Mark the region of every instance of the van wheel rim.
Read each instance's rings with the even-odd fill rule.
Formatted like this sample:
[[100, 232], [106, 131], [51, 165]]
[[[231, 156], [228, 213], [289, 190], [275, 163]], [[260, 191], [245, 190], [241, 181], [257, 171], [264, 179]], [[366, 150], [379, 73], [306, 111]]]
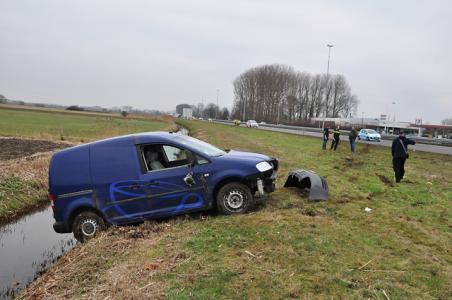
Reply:
[[97, 223], [95, 220], [91, 219], [86, 219], [81, 225], [81, 230], [84, 236], [92, 236], [96, 233], [97, 229]]
[[237, 190], [232, 190], [227, 194], [225, 198], [227, 206], [232, 209], [235, 210], [240, 209], [243, 205], [245, 201], [245, 197], [243, 193], [241, 191]]

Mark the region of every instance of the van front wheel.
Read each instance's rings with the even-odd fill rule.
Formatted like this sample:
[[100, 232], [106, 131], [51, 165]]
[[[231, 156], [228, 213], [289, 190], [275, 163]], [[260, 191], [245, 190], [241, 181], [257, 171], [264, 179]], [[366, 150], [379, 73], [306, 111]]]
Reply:
[[93, 212], [87, 211], [82, 212], [75, 217], [72, 225], [72, 229], [74, 236], [78, 241], [82, 243], [93, 237], [100, 231], [105, 229], [105, 225], [104, 221], [100, 216]]
[[253, 197], [249, 188], [249, 187], [244, 184], [237, 182], [232, 182], [222, 186], [217, 195], [217, 205], [220, 212], [228, 215], [235, 214], [245, 213], [252, 205], [253, 201]]

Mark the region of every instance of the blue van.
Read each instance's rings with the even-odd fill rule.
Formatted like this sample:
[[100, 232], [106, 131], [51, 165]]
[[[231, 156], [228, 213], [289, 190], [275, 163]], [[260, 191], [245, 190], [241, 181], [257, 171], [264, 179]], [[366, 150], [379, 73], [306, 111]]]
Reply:
[[51, 159], [49, 173], [49, 196], [55, 220], [54, 230], [59, 233], [73, 232], [75, 238], [82, 242], [92, 236], [98, 231], [110, 225], [137, 223], [147, 219], [160, 218], [214, 208], [225, 214], [243, 213], [253, 206], [255, 195], [263, 196], [274, 191], [278, 161], [261, 154], [235, 151], [223, 151], [214, 146], [194, 138], [177, 133], [153, 132], [116, 137], [65, 149], [54, 154]]

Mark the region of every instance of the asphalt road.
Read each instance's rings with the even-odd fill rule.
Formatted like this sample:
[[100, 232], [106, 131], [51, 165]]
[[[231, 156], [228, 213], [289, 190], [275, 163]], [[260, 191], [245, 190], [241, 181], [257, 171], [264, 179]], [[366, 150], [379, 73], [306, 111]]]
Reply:
[[[436, 153], [441, 154], [452, 155], [452, 147], [443, 146], [426, 144], [421, 144], [419, 143], [415, 145], [409, 145], [409, 151], [418, 151]], [[293, 134], [317, 137], [321, 138], [323, 133], [292, 129], [280, 128], [260, 126], [257, 130], [263, 130], [273, 131]], [[393, 141], [387, 140], [382, 140], [378, 142], [358, 141], [357, 139], [358, 144], [361, 143], [369, 144], [387, 147], [391, 147]], [[348, 137], [340, 135], [342, 142], [348, 143]], [[229, 123], [217, 122], [217, 123], [221, 124], [234, 125]], [[241, 126], [245, 126], [243, 123]], [[255, 130], [257, 129], [249, 129], [251, 130]], [[319, 142], [319, 148], [321, 145]]]

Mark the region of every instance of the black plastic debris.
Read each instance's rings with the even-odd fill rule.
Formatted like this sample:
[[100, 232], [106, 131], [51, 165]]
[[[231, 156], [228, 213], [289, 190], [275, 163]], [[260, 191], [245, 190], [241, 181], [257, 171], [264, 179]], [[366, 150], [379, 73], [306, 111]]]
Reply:
[[328, 198], [328, 185], [325, 179], [321, 177], [312, 171], [303, 170], [302, 168], [298, 170], [292, 171], [290, 172], [286, 181], [283, 187], [296, 187], [302, 189], [310, 189], [308, 200], [321, 200], [326, 201]]

